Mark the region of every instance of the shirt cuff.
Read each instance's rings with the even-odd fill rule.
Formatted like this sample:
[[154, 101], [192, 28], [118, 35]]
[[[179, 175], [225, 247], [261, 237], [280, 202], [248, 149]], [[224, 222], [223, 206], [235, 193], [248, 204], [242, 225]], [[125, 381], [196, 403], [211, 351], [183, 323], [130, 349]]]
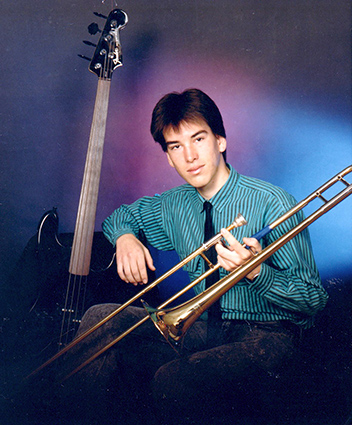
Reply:
[[125, 229], [120, 229], [117, 231], [111, 234], [105, 235], [112, 245], [115, 246], [116, 244], [117, 239], [121, 236], [122, 236], [126, 234], [132, 234], [137, 237], [135, 234], [132, 229], [127, 229], [127, 228]]
[[250, 288], [254, 290], [258, 295], [263, 295], [269, 291], [272, 285], [272, 284], [274, 277], [274, 272], [271, 267], [264, 263], [262, 263], [261, 266], [260, 274], [252, 281], [248, 279], [245, 280], [249, 283]]

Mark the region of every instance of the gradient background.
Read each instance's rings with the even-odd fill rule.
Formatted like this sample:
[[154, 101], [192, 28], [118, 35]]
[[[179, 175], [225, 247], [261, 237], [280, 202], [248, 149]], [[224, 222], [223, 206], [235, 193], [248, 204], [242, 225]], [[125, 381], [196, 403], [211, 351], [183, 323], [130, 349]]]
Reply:
[[[193, 87], [201, 88], [214, 99], [222, 112], [228, 139], [228, 161], [241, 173], [267, 180], [284, 188], [300, 200], [352, 162], [351, 123], [351, 67], [350, 2], [346, 0], [216, 0], [143, 0], [118, 1], [118, 6], [129, 15], [129, 24], [120, 32], [125, 66], [116, 70], [112, 79], [108, 121], [96, 223], [97, 231], [106, 216], [122, 203], [128, 203], [143, 195], [161, 192], [182, 182], [168, 165], [164, 154], [149, 135], [150, 112], [161, 96], [168, 92]], [[35, 234], [40, 216], [54, 206], [58, 208], [61, 232], [73, 232], [79, 197], [98, 78], [88, 71], [88, 63], [76, 55], [91, 56], [93, 49], [81, 43], [84, 39], [97, 42], [98, 36], [89, 36], [87, 26], [94, 21], [103, 27], [103, 20], [92, 15], [93, 11], [109, 14], [111, 2], [104, 4], [96, 0], [29, 1], [3, 2], [1, 9], [1, 132], [1, 173], [0, 228], [1, 276], [5, 278], [14, 266], [30, 237]], [[310, 226], [315, 255], [323, 279], [345, 279], [351, 275], [351, 254], [352, 242], [351, 213], [352, 199], [348, 199]]]

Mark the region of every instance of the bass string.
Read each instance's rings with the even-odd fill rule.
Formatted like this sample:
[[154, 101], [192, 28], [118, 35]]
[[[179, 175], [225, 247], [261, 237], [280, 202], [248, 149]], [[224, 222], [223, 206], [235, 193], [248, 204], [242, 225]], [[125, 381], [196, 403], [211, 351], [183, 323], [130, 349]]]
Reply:
[[65, 298], [64, 306], [62, 309], [62, 318], [59, 339], [58, 346], [59, 350], [64, 346], [68, 344], [73, 337], [78, 327], [85, 310], [85, 301], [86, 295], [87, 277], [82, 275], [74, 275], [69, 273], [68, 281]]
[[[87, 277], [84, 262], [78, 261], [79, 270], [74, 273], [69, 273], [69, 277], [67, 287], [64, 304], [60, 334], [59, 339], [59, 349], [68, 342], [77, 327], [84, 312], [86, 288], [87, 286]], [[91, 255], [92, 243], [88, 234], [77, 233], [80, 229], [75, 229], [77, 241], [74, 245], [74, 251], [72, 251], [71, 256], [77, 259], [81, 259]], [[90, 194], [96, 190], [96, 180], [94, 172], [88, 172], [83, 180], [82, 191], [83, 194]], [[96, 208], [95, 204], [88, 206], [85, 202], [85, 207], [80, 207], [78, 216], [82, 223], [91, 223], [90, 225], [94, 227], [92, 216], [92, 210]], [[109, 65], [106, 58], [104, 67]], [[100, 75], [105, 75], [103, 69]], [[87, 229], [94, 232], [94, 229]], [[82, 286], [84, 290], [82, 294]]]
[[[76, 330], [84, 313], [85, 307], [85, 301], [87, 286], [87, 273], [84, 269], [83, 263], [79, 262], [81, 270], [79, 274], [69, 272], [69, 275], [64, 304], [60, 334], [59, 339], [59, 349], [68, 343]], [[119, 50], [119, 44], [108, 42], [108, 51], [104, 58], [103, 63], [98, 76], [99, 80], [109, 80], [111, 73], [114, 69], [113, 59], [115, 54], [115, 49]], [[91, 245], [92, 241], [87, 242], [87, 234], [85, 238], [81, 231], [80, 235], [75, 234], [75, 238], [79, 236], [79, 242], [74, 244], [74, 248], [75, 252], [72, 251], [71, 256], [75, 255], [78, 258], [86, 258], [87, 255], [91, 256]], [[81, 193], [91, 193], [92, 189], [95, 190], [95, 186], [96, 182], [93, 173], [88, 173], [83, 180]], [[91, 209], [79, 206], [79, 219], [85, 221], [91, 222]]]

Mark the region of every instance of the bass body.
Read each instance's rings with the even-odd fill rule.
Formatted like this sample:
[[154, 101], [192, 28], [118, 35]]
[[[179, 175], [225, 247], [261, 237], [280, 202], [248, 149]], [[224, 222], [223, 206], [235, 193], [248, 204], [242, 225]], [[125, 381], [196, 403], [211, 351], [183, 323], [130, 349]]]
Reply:
[[[16, 352], [16, 356], [25, 356], [36, 357], [55, 353], [59, 348], [60, 333], [67, 289], [67, 284], [70, 275], [68, 269], [72, 251], [73, 233], [58, 233], [58, 218], [56, 210], [52, 210], [43, 216], [39, 224], [37, 233], [30, 239], [8, 280], [3, 286], [1, 301], [2, 327], [2, 344], [8, 353]], [[122, 302], [133, 294], [134, 288], [119, 279], [116, 270], [116, 264], [114, 260], [114, 249], [101, 232], [94, 232], [89, 276], [82, 281], [81, 293], [85, 300], [83, 310], [79, 314], [78, 324], [82, 314], [92, 305], [101, 303]], [[71, 323], [69, 328], [75, 328], [76, 323]]]

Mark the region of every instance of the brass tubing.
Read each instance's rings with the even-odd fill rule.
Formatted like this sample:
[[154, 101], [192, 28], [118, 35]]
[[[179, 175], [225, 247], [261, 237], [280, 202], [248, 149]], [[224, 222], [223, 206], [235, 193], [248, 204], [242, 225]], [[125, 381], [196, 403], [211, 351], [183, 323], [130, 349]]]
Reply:
[[[118, 342], [130, 333], [149, 319], [149, 315], [146, 316], [117, 337], [107, 345], [84, 362], [68, 375], [63, 379], [65, 380], [76, 373], [94, 360]], [[161, 309], [165, 307], [174, 301], [185, 293], [190, 289], [191, 289], [211, 274], [216, 270], [220, 268], [220, 264], [218, 262], [213, 268], [208, 270], [196, 279], [183, 288], [159, 306], [158, 305], [157, 309]]]
[[[348, 186], [347, 182], [343, 180], [344, 176], [352, 172], [352, 165], [343, 170], [328, 181], [296, 205], [290, 210], [285, 213], [268, 226], [272, 229], [276, 227], [293, 215], [306, 206], [315, 199], [320, 197], [320, 194], [324, 192], [335, 184], [340, 181], [344, 183]], [[325, 203], [329, 201], [324, 200]]]
[[[181, 268], [193, 259], [220, 241], [222, 237], [221, 233], [219, 233], [205, 243], [157, 279], [151, 283], [145, 288], [120, 306], [99, 322], [77, 337], [70, 343], [32, 372], [24, 379], [30, 378], [36, 374], [56, 360], [83, 340], [134, 302], [145, 295], [148, 292]], [[165, 302], [170, 303], [186, 292], [218, 268], [221, 266], [215, 265], [189, 285], [188, 285], [172, 297]], [[227, 227], [229, 231], [246, 223], [243, 217], [239, 214], [235, 220]], [[162, 308], [166, 306], [164, 305], [159, 307]]]
[[[308, 217], [288, 232], [253, 257], [244, 264], [189, 301], [181, 304], [181, 306], [170, 309], [171, 313], [181, 309], [183, 316], [186, 309], [189, 313], [189, 317], [184, 320], [186, 325], [183, 331], [183, 335], [204, 312], [225, 293], [237, 283], [289, 241], [295, 236], [306, 228], [312, 223], [347, 197], [352, 194], [352, 184], [328, 201]], [[146, 321], [149, 316], [147, 316], [112, 341], [106, 346], [83, 363], [67, 376], [66, 379], [73, 375], [110, 348], [135, 329]], [[210, 274], [215, 270], [209, 270], [201, 276], [157, 308], [160, 310], [189, 289], [199, 283], [204, 277], [204, 275]], [[293, 215], [302, 208], [299, 204], [291, 210]], [[214, 268], [219, 268], [219, 263]]]
[[[352, 172], [352, 164], [336, 175], [294, 207], [285, 213], [268, 226], [272, 229], [277, 226], [299, 211], [316, 198], [323, 192], [339, 181], [345, 184], [348, 187], [329, 201], [328, 201], [318, 210], [286, 234], [273, 243], [243, 265], [216, 283], [201, 294], [193, 298], [194, 300], [211, 292], [213, 297], [213, 290], [218, 289], [218, 285], [227, 287], [229, 280], [237, 279], [233, 284], [216, 298], [210, 305], [222, 296], [225, 292], [269, 257], [288, 241], [318, 218], [351, 194], [352, 189], [352, 185], [347, 183], [342, 177]], [[141, 297], [146, 293], [190, 261], [217, 243], [223, 238], [220, 232], [210, 240], [204, 244], [176, 265], [129, 300], [120, 306], [101, 321], [78, 337], [60, 351], [54, 356], [26, 377], [31, 377], [50, 364], [88, 336], [128, 306]], [[159, 306], [158, 309], [162, 309], [182, 295], [220, 267], [217, 263], [199, 277]], [[107, 348], [105, 347], [85, 362], [84, 366], [111, 347], [137, 327], [146, 321], [147, 316], [110, 343]], [[237, 224], [236, 220], [241, 220], [244, 218], [239, 214], [235, 221], [227, 228], [228, 231], [245, 223]], [[268, 252], [269, 247], [274, 250]], [[207, 305], [202, 312], [210, 306]], [[72, 376], [73, 372], [68, 376]]]
[[308, 226], [343, 200], [352, 194], [352, 184], [351, 184], [312, 214], [296, 226], [246, 262], [241, 266], [189, 301], [187, 301], [179, 306], [164, 312], [155, 313], [163, 318], [163, 315], [172, 314], [182, 316], [183, 320], [186, 324], [183, 330], [183, 335], [187, 330], [195, 321], [205, 311], [230, 289], [237, 283], [289, 241]]

